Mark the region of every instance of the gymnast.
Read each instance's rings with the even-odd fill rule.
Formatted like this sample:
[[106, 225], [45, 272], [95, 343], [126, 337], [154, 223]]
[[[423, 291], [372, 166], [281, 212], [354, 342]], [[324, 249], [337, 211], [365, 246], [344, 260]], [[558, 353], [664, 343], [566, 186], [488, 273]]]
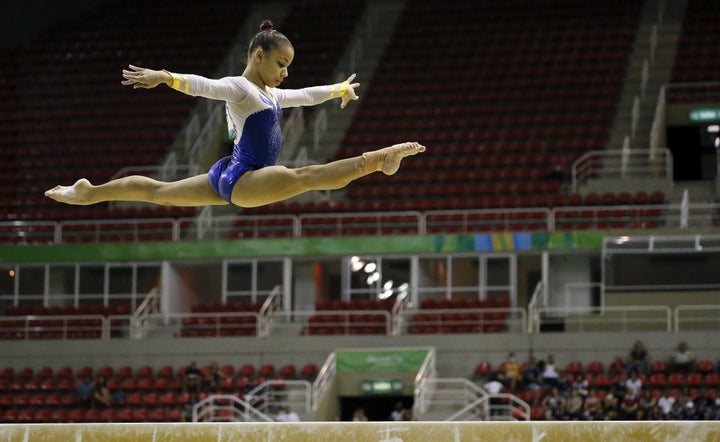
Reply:
[[277, 88], [288, 75], [288, 68], [294, 59], [294, 48], [287, 37], [273, 28], [272, 22], [265, 20], [249, 43], [246, 68], [241, 76], [210, 79], [198, 75], [174, 73], [166, 70], [154, 70], [131, 65], [123, 71], [123, 85], [148, 89], [164, 84], [182, 93], [225, 101], [230, 132], [235, 140], [232, 154], [217, 161], [207, 173], [172, 182], [164, 182], [137, 175], [127, 176], [95, 186], [83, 177], [70, 186], [57, 186], [45, 192], [46, 196], [59, 202], [77, 205], [86, 205], [109, 201], [138, 201], [170, 206], [196, 206], [232, 204], [241, 207], [255, 207], [285, 200], [310, 190], [330, 190], [344, 187], [354, 180], [379, 170], [389, 176], [398, 171], [402, 158], [423, 152], [426, 147], [416, 142], [405, 142], [325, 164], [293, 168], [276, 165], [282, 144], [281, 130], [282, 108], [316, 105], [335, 98], [341, 99], [340, 107], [345, 108], [350, 101], [358, 99], [355, 90], [360, 84], [353, 82], [355, 73], [341, 83], [293, 90]]

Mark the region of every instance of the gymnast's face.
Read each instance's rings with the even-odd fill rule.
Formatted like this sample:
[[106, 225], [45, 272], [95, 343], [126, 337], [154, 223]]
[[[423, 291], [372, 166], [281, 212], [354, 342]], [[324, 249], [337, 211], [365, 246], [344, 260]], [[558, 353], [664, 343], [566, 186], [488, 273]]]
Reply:
[[262, 82], [267, 86], [274, 87], [278, 87], [281, 83], [288, 75], [288, 68], [292, 62], [294, 57], [294, 50], [291, 45], [283, 44], [269, 51], [264, 51], [262, 48], [258, 48], [255, 53], [254, 60], [258, 74]]

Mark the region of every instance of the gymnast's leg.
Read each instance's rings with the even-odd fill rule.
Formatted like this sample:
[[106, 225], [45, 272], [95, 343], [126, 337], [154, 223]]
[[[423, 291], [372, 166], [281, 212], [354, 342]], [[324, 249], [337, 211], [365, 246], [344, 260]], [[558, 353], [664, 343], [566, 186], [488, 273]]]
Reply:
[[233, 189], [232, 196], [233, 204], [243, 207], [254, 207], [281, 201], [311, 190], [330, 190], [344, 187], [354, 180], [374, 172], [381, 171], [388, 175], [394, 174], [399, 168], [401, 160], [405, 157], [423, 152], [425, 147], [416, 142], [398, 144], [364, 154], [360, 156], [335, 161], [322, 165], [313, 165], [294, 169], [290, 169], [282, 166], [271, 166], [245, 173], [238, 181]]
[[108, 201], [135, 201], [152, 203], [169, 206], [185, 206], [190, 207], [210, 205], [223, 205], [228, 203], [218, 196], [210, 187], [207, 174], [200, 175], [172, 182], [164, 182], [137, 175], [129, 176], [110, 181], [100, 185], [93, 185], [84, 177], [71, 186], [58, 186], [45, 192], [46, 196], [59, 202], [76, 205], [88, 205]]

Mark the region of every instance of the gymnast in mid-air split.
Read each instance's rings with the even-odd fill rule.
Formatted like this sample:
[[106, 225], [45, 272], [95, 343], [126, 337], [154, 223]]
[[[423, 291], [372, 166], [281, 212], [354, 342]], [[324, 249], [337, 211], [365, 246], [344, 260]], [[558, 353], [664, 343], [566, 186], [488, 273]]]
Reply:
[[86, 205], [109, 201], [139, 201], [171, 206], [198, 206], [231, 204], [242, 207], [255, 207], [285, 200], [310, 190], [329, 190], [342, 188], [354, 180], [378, 171], [391, 175], [398, 171], [402, 158], [423, 152], [426, 147], [416, 142], [402, 143], [321, 165], [287, 168], [276, 164], [279, 156], [282, 143], [281, 128], [282, 108], [316, 105], [334, 98], [341, 99], [340, 107], [345, 108], [350, 101], [358, 99], [355, 90], [360, 84], [353, 82], [355, 74], [340, 84], [309, 87], [295, 90], [279, 89], [281, 83], [288, 75], [288, 68], [294, 57], [294, 48], [287, 37], [275, 29], [268, 19], [261, 24], [260, 30], [249, 42], [246, 68], [241, 76], [210, 79], [198, 75], [173, 73], [165, 70], [154, 70], [130, 65], [123, 73], [123, 85], [148, 89], [163, 84], [185, 94], [225, 101], [230, 132], [234, 134], [234, 147], [231, 155], [218, 160], [207, 173], [172, 182], [163, 182], [139, 175], [127, 176], [95, 186], [83, 177], [70, 186], [57, 186], [45, 192], [46, 196], [62, 203], [78, 205]]

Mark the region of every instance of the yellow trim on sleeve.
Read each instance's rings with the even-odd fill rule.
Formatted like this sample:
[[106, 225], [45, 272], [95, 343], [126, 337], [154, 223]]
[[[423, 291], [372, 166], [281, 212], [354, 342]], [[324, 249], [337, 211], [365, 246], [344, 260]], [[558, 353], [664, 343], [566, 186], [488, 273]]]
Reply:
[[340, 97], [344, 96], [349, 86], [349, 82], [348, 81], [344, 81], [344, 82], [337, 84], [332, 85], [331, 87], [331, 91], [329, 97], [330, 98]]

